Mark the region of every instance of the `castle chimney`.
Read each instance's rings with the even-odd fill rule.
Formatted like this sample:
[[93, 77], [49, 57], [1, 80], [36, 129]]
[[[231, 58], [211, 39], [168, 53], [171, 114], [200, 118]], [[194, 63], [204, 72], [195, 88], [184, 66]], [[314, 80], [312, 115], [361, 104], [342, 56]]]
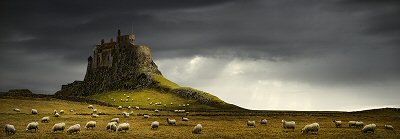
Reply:
[[104, 39], [102, 39], [101, 42], [101, 44], [104, 44]]

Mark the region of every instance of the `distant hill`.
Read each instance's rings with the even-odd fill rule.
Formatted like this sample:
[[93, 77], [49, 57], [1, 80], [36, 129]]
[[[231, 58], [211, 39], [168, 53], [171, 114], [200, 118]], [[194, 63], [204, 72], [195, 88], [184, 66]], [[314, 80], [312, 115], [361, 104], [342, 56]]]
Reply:
[[[119, 30], [115, 41], [112, 39], [108, 42], [101, 41], [93, 51], [93, 55], [88, 57], [88, 64], [86, 74], [83, 81], [75, 81], [66, 85], [62, 85], [61, 91], [56, 92], [55, 96], [59, 98], [68, 97], [84, 97], [119, 105], [136, 105], [144, 107], [155, 107], [149, 104], [154, 103], [161, 102], [164, 108], [178, 108], [180, 103], [181, 107], [185, 104], [196, 104], [191, 108], [216, 109], [243, 109], [239, 107], [225, 102], [212, 94], [188, 87], [182, 87], [164, 77], [158, 69], [157, 65], [153, 62], [151, 50], [148, 46], [135, 44], [135, 36], [131, 34], [123, 36]], [[130, 99], [131, 104], [127, 102], [123, 103], [121, 99], [125, 100]], [[133, 98], [127, 98], [126, 94], [130, 94]], [[147, 98], [153, 98], [153, 100], [147, 100]], [[169, 104], [168, 106], [163, 104]]]

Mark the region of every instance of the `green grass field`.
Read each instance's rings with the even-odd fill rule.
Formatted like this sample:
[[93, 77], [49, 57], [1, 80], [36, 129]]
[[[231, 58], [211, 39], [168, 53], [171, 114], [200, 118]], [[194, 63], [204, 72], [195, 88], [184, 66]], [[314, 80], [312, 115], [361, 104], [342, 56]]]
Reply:
[[[185, 114], [166, 111], [162, 111], [156, 114], [154, 111], [138, 110], [129, 110], [127, 109], [119, 110], [113, 107], [109, 107], [94, 105], [97, 110], [106, 114], [94, 119], [90, 116], [91, 110], [86, 107], [90, 104], [78, 102], [73, 102], [55, 99], [39, 99], [25, 98], [23, 99], [0, 99], [0, 124], [4, 126], [6, 124], [13, 124], [16, 128], [18, 132], [14, 135], [7, 135], [3, 132], [0, 132], [0, 138], [400, 138], [400, 111], [391, 109], [371, 111], [355, 113], [345, 113], [333, 112], [329, 113], [317, 112], [311, 112], [253, 111], [229, 112], [195, 112], [191, 111], [188, 117], [191, 120], [185, 123], [179, 119]], [[130, 130], [125, 133], [106, 132], [105, 127], [109, 120], [115, 117], [119, 117], [122, 122], [126, 122], [130, 124]], [[51, 133], [51, 128], [54, 124], [61, 122], [65, 122], [67, 128], [74, 124], [81, 124], [81, 132], [78, 134], [56, 133]], [[361, 133], [360, 128], [350, 128], [345, 124], [350, 120], [360, 120], [366, 123], [374, 123], [378, 126], [375, 133]], [[28, 122], [38, 121], [45, 116], [50, 116], [50, 123], [40, 123], [38, 132], [34, 133], [24, 131]], [[318, 135], [306, 134], [301, 134], [300, 131], [304, 125], [318, 121], [321, 127]], [[296, 121], [296, 127], [295, 131], [283, 129], [280, 121], [283, 119]], [[97, 127], [91, 131], [83, 128], [86, 123], [92, 120], [97, 121]], [[192, 134], [191, 131], [196, 124], [203, 124], [203, 134]], [[160, 121], [160, 126], [158, 130], [150, 130], [150, 123], [154, 121]], [[67, 112], [59, 117], [52, 117], [53, 110], [60, 110], [62, 109]], [[169, 126], [166, 122], [166, 118], [173, 118], [177, 120], [177, 126]], [[342, 128], [336, 128], [332, 120], [341, 120], [345, 122]], [[255, 128], [247, 127], [246, 120], [255, 120], [257, 123]], [[393, 131], [384, 129], [383, 125], [388, 123], [392, 124], [396, 130]], [[119, 114], [124, 111], [133, 111], [134, 114], [127, 118]], [[264, 126], [259, 124], [259, 120], [264, 118], [268, 120], [268, 124]], [[29, 111], [33, 108], [38, 109], [39, 115], [31, 115]], [[147, 114], [153, 115], [149, 119], [145, 119], [140, 115]], [[18, 107], [22, 112], [16, 112], [12, 110]], [[75, 112], [68, 112], [71, 108]]]

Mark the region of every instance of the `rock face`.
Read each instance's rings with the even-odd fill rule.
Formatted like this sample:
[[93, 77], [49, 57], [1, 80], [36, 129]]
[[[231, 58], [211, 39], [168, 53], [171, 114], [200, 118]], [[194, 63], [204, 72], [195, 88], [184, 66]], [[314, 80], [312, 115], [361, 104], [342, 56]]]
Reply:
[[106, 43], [102, 39], [101, 44], [97, 45], [93, 51], [93, 55], [89, 56], [87, 69], [85, 77], [83, 81], [75, 81], [72, 83], [66, 85], [62, 85], [62, 89], [55, 94], [59, 96], [86, 96], [109, 91], [122, 89], [125, 90], [130, 90], [147, 87], [153, 83], [152, 78], [153, 73], [161, 75], [161, 73], [158, 69], [156, 64], [152, 60], [151, 50], [148, 46], [134, 44], [135, 36], [132, 34], [121, 36], [119, 29], [116, 43], [111, 38], [110, 42]]

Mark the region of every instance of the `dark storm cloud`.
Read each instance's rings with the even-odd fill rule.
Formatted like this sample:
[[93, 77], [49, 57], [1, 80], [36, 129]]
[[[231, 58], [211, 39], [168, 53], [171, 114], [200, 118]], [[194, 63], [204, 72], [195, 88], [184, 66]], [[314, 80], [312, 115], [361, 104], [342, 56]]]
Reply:
[[[398, 80], [400, 75], [400, 65], [398, 61], [400, 57], [400, 25], [400, 3], [395, 0], [366, 1], [362, 0], [340, 0], [324, 1], [316, 0], [298, 1], [294, 0], [270, 1], [198, 0], [194, 1], [174, 0], [170, 1], [162, 0], [140, 1], [16, 1], [0, 1], [0, 15], [2, 19], [0, 23], [0, 35], [1, 81], [0, 90], [18, 87], [26, 87], [47, 92], [53, 92], [58, 89], [60, 84], [83, 78], [86, 65], [86, 58], [91, 54], [92, 46], [99, 43], [102, 38], [109, 42], [110, 37], [115, 37], [117, 28], [121, 29], [124, 34], [134, 31], [138, 43], [149, 45], [152, 49], [155, 60], [182, 58], [189, 58], [197, 55], [220, 59], [240, 59], [265, 60], [277, 63], [284, 62], [295, 63], [282, 69], [282, 73], [274, 73], [270, 78], [301, 81], [324, 85], [335, 84], [344, 84], [350, 86], [356, 84], [366, 84], [374, 82]], [[199, 74], [198, 78], [205, 76]], [[53, 81], [50, 77], [58, 80]], [[217, 74], [205, 72], [212, 75]]]

